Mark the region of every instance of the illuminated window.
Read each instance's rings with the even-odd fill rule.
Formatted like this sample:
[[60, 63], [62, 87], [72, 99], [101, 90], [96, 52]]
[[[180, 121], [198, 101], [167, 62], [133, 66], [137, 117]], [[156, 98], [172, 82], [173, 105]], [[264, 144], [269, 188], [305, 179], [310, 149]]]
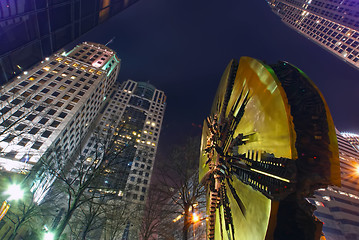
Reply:
[[58, 107], [60, 107], [65, 103], [61, 102], [57, 102], [55, 106]]
[[63, 60], [63, 58], [59, 57], [55, 59], [59, 62]]
[[43, 97], [41, 95], [37, 95], [32, 99], [37, 100], [39, 100]]
[[323, 196], [322, 198], [327, 201], [331, 201], [331, 198], [328, 196]]
[[76, 98], [72, 99], [72, 101], [77, 103], [79, 100], [79, 98]]
[[47, 66], [43, 68], [43, 70], [48, 71], [51, 69], [49, 68], [51, 67]]
[[52, 103], [53, 101], [53, 99], [49, 98], [47, 98], [44, 102], [48, 104]]

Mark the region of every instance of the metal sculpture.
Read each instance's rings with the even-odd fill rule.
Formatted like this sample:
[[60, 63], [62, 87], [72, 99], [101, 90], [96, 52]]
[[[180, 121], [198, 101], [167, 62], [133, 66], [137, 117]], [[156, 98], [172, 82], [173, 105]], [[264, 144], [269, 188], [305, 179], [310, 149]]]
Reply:
[[304, 73], [295, 67], [285, 62], [269, 66], [260, 61], [247, 57], [242, 57], [239, 62], [232, 60], [224, 72], [213, 103], [210, 116], [205, 120], [203, 128], [199, 179], [208, 187], [208, 236], [209, 240], [218, 239], [238, 240], [243, 239], [319, 239], [321, 232], [321, 222], [316, 219], [313, 214], [315, 208], [305, 200], [316, 189], [331, 184], [340, 185], [340, 174], [337, 142], [333, 122], [324, 98], [316, 87]]

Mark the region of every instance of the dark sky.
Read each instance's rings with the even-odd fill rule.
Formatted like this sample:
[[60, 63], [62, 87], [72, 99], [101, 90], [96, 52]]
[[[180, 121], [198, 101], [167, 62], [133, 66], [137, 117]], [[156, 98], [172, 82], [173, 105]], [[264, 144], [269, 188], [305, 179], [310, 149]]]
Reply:
[[115, 41], [108, 46], [115, 50], [122, 62], [119, 78], [120, 82], [130, 79], [137, 81], [148, 81], [166, 93], [168, 102], [160, 140], [160, 152], [164, 152], [174, 144], [179, 143], [188, 135], [200, 134], [201, 130], [199, 126], [208, 114], [221, 76], [230, 59], [250, 56], [273, 64], [280, 60], [285, 60], [295, 65], [305, 72], [321, 90], [330, 108], [335, 124], [340, 131], [350, 131], [359, 133], [359, 109], [358, 105], [359, 85], [359, 71], [349, 65], [288, 27], [271, 10], [265, 0], [240, 1], [236, 0], [140, 0], [139, 2], [93, 30], [79, 39], [77, 43], [84, 41], [91, 41], [104, 44], [115, 36]]

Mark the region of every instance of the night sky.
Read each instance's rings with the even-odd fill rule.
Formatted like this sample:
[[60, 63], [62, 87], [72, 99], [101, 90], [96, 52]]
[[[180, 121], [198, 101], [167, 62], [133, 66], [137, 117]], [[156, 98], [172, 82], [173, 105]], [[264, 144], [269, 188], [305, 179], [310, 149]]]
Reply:
[[160, 156], [164, 157], [173, 144], [181, 143], [188, 135], [199, 135], [201, 131], [200, 125], [208, 114], [221, 76], [226, 66], [232, 58], [238, 59], [242, 56], [250, 56], [269, 63], [275, 63], [279, 60], [285, 60], [295, 65], [306, 73], [320, 89], [327, 101], [337, 128], [341, 131], [349, 131], [359, 133], [359, 110], [358, 106], [359, 84], [359, 71], [285, 25], [271, 10], [265, 0], [240, 1], [236, 0], [217, 1], [209, 0], [141, 0], [140, 1], [80, 38], [76, 43], [66, 47], [66, 51], [82, 41], [91, 41], [104, 44], [115, 36], [115, 40], [108, 46], [116, 51], [122, 62], [119, 78], [120, 82], [130, 79], [137, 81], [148, 81], [167, 95], [167, 106], [159, 146]]

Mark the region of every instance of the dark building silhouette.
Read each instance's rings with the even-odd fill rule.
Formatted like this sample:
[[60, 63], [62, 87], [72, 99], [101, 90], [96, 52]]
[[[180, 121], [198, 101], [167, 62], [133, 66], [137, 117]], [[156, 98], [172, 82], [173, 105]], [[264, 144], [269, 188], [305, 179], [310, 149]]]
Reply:
[[8, 81], [18, 74], [39, 62], [64, 46], [90, 30], [138, 1], [139, 0], [13, 0], [11, 1], [0, 1], [0, 83], [1, 85]]

